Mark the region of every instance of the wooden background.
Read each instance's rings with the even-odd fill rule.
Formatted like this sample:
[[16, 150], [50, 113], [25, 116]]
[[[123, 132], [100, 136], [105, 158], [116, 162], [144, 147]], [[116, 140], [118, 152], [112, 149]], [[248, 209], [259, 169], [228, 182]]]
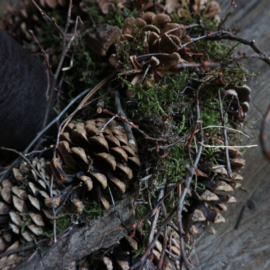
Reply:
[[[237, 199], [237, 203], [230, 205], [228, 210], [224, 215], [227, 222], [216, 227], [217, 234], [213, 236], [205, 233], [197, 240], [192, 260], [195, 266], [194, 270], [239, 270], [243, 269], [248, 270], [262, 270], [270, 269], [270, 166], [261, 153], [260, 145], [259, 147], [247, 150], [245, 155], [246, 161], [246, 167], [243, 173], [244, 177], [243, 188], [236, 191], [234, 195]], [[235, 0], [238, 5], [237, 9], [233, 9], [230, 4], [231, 0], [219, 0], [222, 10], [222, 16], [231, 10], [233, 14], [228, 21], [228, 25], [238, 24], [242, 29], [239, 35], [250, 40], [255, 40], [258, 45], [270, 56], [270, 0]], [[259, 144], [258, 138], [259, 134], [259, 130], [262, 118], [270, 101], [270, 69], [263, 61], [253, 59], [247, 62], [248, 69], [251, 71], [261, 72], [261, 76], [248, 81], [248, 85], [252, 88], [252, 94], [251, 109], [247, 118], [245, 130], [251, 137], [251, 139], [243, 139], [243, 144]], [[238, 229], [234, 229], [236, 223], [242, 208], [246, 204], [248, 200], [252, 200], [255, 205], [254, 210], [246, 207], [244, 212], [243, 217]], [[238, 48], [244, 51], [251, 52], [250, 48], [241, 46]], [[1, 5], [5, 0], [0, 0]], [[10, 2], [16, 2], [16, 0], [10, 0]]]

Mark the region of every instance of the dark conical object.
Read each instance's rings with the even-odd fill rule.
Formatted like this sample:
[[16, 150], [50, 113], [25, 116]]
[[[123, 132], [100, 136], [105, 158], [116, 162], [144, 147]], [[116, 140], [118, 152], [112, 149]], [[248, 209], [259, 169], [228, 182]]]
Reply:
[[5, 32], [0, 29], [0, 79], [0, 125], [1, 129], [0, 136], [0, 146], [10, 147], [19, 150], [23, 150], [31, 141], [41, 129], [47, 103], [46, 98], [47, 80], [46, 69], [39, 59], [33, 56], [25, 50]]

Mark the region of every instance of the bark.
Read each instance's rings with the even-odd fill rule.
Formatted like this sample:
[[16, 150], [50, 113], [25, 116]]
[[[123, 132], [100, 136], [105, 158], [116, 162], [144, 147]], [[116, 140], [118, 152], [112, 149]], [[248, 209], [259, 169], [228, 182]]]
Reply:
[[25, 50], [5, 32], [0, 29], [0, 115], [0, 146], [3, 146], [16, 149], [21, 151], [26, 147], [41, 129], [46, 107], [46, 98], [47, 78], [45, 66], [35, 57]]
[[[127, 234], [126, 230], [122, 225], [120, 219], [115, 216], [113, 207], [111, 207], [107, 214], [99, 219], [90, 222], [89, 224], [82, 227], [76, 227], [70, 232], [69, 236], [62, 238], [45, 252], [42, 259], [38, 254], [29, 262], [25, 262], [16, 268], [18, 270], [32, 270], [37, 269], [42, 270], [65, 269], [74, 261], [79, 259], [93, 252], [102, 248], [108, 248], [117, 242]], [[127, 196], [127, 198], [120, 202], [116, 203], [116, 208], [124, 221], [125, 225], [129, 227], [134, 221], [134, 213], [133, 200], [131, 196]]]

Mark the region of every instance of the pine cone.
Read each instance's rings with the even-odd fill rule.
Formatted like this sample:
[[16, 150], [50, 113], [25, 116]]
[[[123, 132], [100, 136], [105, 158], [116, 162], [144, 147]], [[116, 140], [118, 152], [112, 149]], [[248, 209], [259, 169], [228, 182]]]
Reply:
[[[129, 43], [132, 48], [132, 42], [136, 39], [134, 36], [134, 31], [140, 30], [145, 36], [143, 52], [140, 54], [163, 53], [165, 54], [163, 55], [152, 57], [151, 60], [146, 63], [139, 63], [135, 55], [129, 56], [134, 69], [137, 69], [135, 76], [133, 70], [129, 71], [124, 71], [119, 75], [131, 75], [131, 84], [135, 86], [141, 84], [144, 80], [148, 85], [152, 86], [160, 80], [164, 76], [168, 74], [177, 74], [184, 69], [180, 65], [186, 62], [180, 55], [177, 48], [184, 42], [185, 43], [189, 38], [186, 34], [186, 29], [180, 29], [183, 25], [171, 22], [171, 18], [165, 14], [160, 14], [156, 15], [151, 12], [147, 12], [140, 18], [126, 18], [123, 24], [124, 24], [120, 41]], [[121, 64], [121, 51], [122, 53], [121, 45], [116, 45], [117, 47], [116, 54], [111, 54], [109, 61], [112, 66], [117, 67]], [[132, 96], [129, 89], [126, 95]]]
[[191, 7], [190, 5], [190, 1], [188, 0], [176, 1], [178, 0], [168, 0], [166, 1], [165, 10], [169, 13], [167, 14], [171, 14], [176, 11], [180, 19], [181, 18], [189, 18], [190, 14], [194, 16], [200, 15], [200, 16], [204, 13], [208, 19], [210, 19], [214, 18], [214, 20], [220, 21], [220, 19], [218, 15], [221, 11], [220, 7], [218, 2], [214, 1], [202, 0], [195, 0], [195, 4]]
[[[0, 252], [3, 252], [15, 249], [27, 242], [31, 242], [38, 236], [44, 232], [45, 228], [45, 223], [49, 222], [42, 211], [49, 211], [44, 204], [44, 199], [49, 197], [46, 191], [46, 186], [44, 181], [38, 178], [33, 170], [31, 170], [27, 164], [21, 163], [20, 168], [13, 168], [13, 177], [2, 181], [0, 188], [0, 228], [6, 229], [8, 226], [11, 230], [4, 231], [0, 238]], [[14, 267], [25, 259], [17, 254], [11, 254], [0, 259], [0, 270], [9, 269]], [[33, 161], [33, 165], [36, 169], [44, 178], [48, 180], [50, 176], [46, 173], [45, 166], [45, 158], [37, 159], [36, 157]], [[56, 195], [57, 191], [52, 191]]]
[[84, 123], [70, 123], [67, 127], [67, 131], [62, 134], [60, 138], [60, 142], [57, 150], [61, 158], [54, 158], [51, 163], [51, 169], [56, 178], [62, 183], [69, 183], [79, 181], [83, 183], [87, 188], [89, 192], [93, 187], [98, 190], [99, 197], [105, 209], [108, 210], [109, 204], [104, 196], [101, 188], [106, 189], [109, 180], [115, 184], [122, 194], [125, 193], [128, 181], [132, 179], [135, 171], [140, 167], [140, 162], [136, 146], [134, 149], [129, 146], [125, 130], [121, 124], [113, 120], [107, 126], [106, 123], [111, 119], [101, 118], [93, 120], [89, 120]]
[[209, 223], [224, 223], [226, 219], [220, 214], [228, 209], [226, 205], [237, 201], [233, 196], [227, 194], [242, 185], [238, 182], [243, 180], [243, 177], [236, 172], [245, 166], [245, 160], [241, 157], [241, 153], [233, 148], [229, 148], [229, 154], [232, 171], [232, 178], [230, 178], [226, 168], [226, 159], [225, 152], [223, 151], [216, 152], [215, 159], [219, 164], [213, 164], [209, 159], [199, 164], [197, 173], [199, 186], [196, 189], [196, 195], [193, 191], [192, 198], [190, 201], [191, 205], [188, 209], [188, 219], [186, 219], [187, 224], [189, 219], [192, 223], [190, 231], [195, 234], [198, 233], [199, 227], [204, 227], [208, 233], [215, 234], [215, 229], [209, 226]]
[[[29, 32], [29, 28], [36, 32], [40, 31], [40, 25], [38, 17], [35, 13], [32, 12], [32, 2], [28, 1], [21, 1], [16, 5], [12, 6], [8, 6], [8, 8], [1, 19], [0, 27], [8, 33], [19, 43], [23, 45], [27, 45], [34, 39]], [[38, 47], [39, 46], [31, 45], [31, 51], [36, 52]]]
[[[114, 269], [120, 269], [122, 270], [129, 269], [133, 266], [137, 259], [134, 258], [134, 253], [138, 252], [140, 245], [138, 240], [142, 236], [137, 233], [136, 237], [126, 236], [120, 240], [120, 243], [115, 246], [114, 249], [103, 258], [103, 262], [107, 270]], [[162, 233], [159, 238], [156, 242], [155, 246], [152, 252], [153, 254], [153, 258], [152, 269], [157, 268], [160, 258], [162, 250], [162, 244], [165, 238]], [[168, 245], [166, 249], [171, 250], [172, 254], [177, 255], [175, 256], [180, 256], [180, 246], [178, 236], [176, 232], [170, 228], [169, 233], [171, 236], [171, 243], [169, 247]], [[167, 254], [165, 254], [162, 269], [167, 270], [174, 269], [176, 268], [169, 268], [174, 264], [180, 265], [180, 260], [171, 260]]]

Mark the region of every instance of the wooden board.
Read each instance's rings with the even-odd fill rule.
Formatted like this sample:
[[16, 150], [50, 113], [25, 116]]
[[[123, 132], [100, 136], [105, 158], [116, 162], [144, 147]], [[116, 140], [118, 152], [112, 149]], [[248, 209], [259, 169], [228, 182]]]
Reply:
[[[270, 167], [267, 161], [263, 158], [260, 147], [247, 150], [244, 156], [246, 160], [246, 166], [243, 172], [244, 180], [242, 185], [243, 189], [239, 189], [233, 194], [237, 199], [237, 203], [228, 207], [228, 211], [223, 215], [226, 219], [226, 223], [215, 227], [217, 235], [211, 236], [205, 233], [198, 239], [193, 256], [193, 262], [195, 266], [194, 270], [239, 270], [243, 269], [248, 270], [262, 270], [270, 269], [270, 187]], [[250, 40], [254, 40], [270, 56], [270, 0], [236, 0], [239, 8], [233, 9], [230, 4], [230, 0], [219, 0], [224, 14], [228, 11], [234, 11], [233, 15], [228, 21], [229, 25], [236, 24], [240, 25], [242, 29], [238, 35]], [[260, 72], [261, 76], [248, 81], [247, 83], [252, 89], [252, 96], [251, 109], [247, 118], [247, 126], [244, 131], [251, 136], [251, 139], [243, 139], [242, 144], [259, 144], [258, 136], [262, 117], [266, 110], [270, 101], [270, 68], [262, 61], [253, 59], [247, 62], [247, 66], [250, 71]], [[242, 208], [251, 199], [255, 204], [255, 209], [250, 209], [246, 206], [243, 217], [238, 229], [234, 229]], [[239, 49], [251, 53], [251, 49], [240, 45]]]

